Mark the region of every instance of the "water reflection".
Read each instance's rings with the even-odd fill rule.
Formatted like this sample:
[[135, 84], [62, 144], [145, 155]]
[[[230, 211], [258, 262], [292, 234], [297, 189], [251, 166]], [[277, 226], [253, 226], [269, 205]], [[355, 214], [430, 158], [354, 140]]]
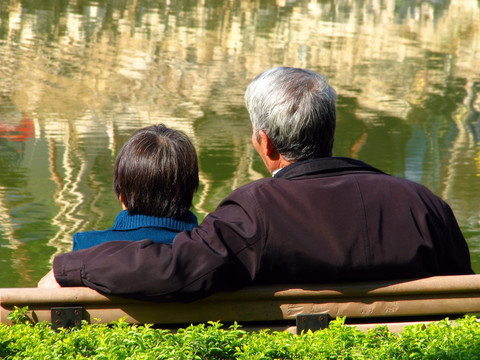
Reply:
[[0, 286], [25, 286], [33, 284], [47, 270], [52, 255], [71, 249], [71, 237], [75, 231], [109, 228], [120, 207], [110, 187], [115, 154], [135, 128], [158, 122], [183, 130], [192, 138], [199, 152], [201, 187], [195, 199], [195, 211], [202, 217], [233, 189], [252, 180], [268, 175], [250, 145], [250, 125], [243, 104], [244, 89], [255, 75], [272, 66], [285, 65], [311, 68], [326, 75], [339, 94], [336, 155], [361, 158], [390, 173], [424, 183], [450, 203], [471, 246], [476, 270], [480, 272], [480, 88], [480, 6], [478, 1], [359, 0], [245, 1], [198, 0], [194, 1], [101, 0], [3, 0], [0, 4], [0, 224]]

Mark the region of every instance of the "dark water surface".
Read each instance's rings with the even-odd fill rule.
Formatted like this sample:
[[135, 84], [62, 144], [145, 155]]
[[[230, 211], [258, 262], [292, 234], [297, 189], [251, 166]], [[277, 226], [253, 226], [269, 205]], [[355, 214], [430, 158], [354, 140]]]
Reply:
[[250, 124], [243, 102], [244, 90], [253, 77], [269, 67], [283, 65], [310, 68], [325, 75], [338, 92], [338, 128], [334, 154], [362, 159], [387, 172], [421, 182], [449, 202], [470, 245], [475, 270], [480, 273], [480, 3], [476, 0], [357, 0], [251, 1], [43, 0], [1, 0], [0, 11], [0, 287], [33, 286], [49, 268], [53, 255], [71, 250], [72, 235], [77, 231], [110, 228], [120, 207], [111, 189], [112, 171], [116, 153], [135, 128], [160, 122], [188, 133], [199, 151], [201, 187], [195, 199], [195, 212], [202, 218], [236, 187], [267, 175], [250, 142]]

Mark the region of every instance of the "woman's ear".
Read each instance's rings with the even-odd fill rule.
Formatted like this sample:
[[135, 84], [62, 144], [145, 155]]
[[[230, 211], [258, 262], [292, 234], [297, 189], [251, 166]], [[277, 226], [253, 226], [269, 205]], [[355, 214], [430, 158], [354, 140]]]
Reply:
[[124, 202], [122, 194], [119, 195], [119, 200], [122, 204], [122, 206], [123, 210], [127, 210], [127, 208]]

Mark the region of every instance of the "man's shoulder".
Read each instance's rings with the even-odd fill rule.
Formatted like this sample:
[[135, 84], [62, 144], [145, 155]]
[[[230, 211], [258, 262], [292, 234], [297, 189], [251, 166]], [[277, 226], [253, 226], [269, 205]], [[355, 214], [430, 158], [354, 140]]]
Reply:
[[425, 185], [417, 182], [400, 176], [389, 175], [384, 177], [380, 178], [379, 177], [380, 181], [391, 184], [394, 186], [403, 187], [407, 189], [410, 189], [419, 192], [424, 192], [430, 195], [437, 196]]
[[[358, 185], [364, 189], [368, 189], [367, 193], [376, 192], [395, 192], [397, 196], [410, 194], [410, 198], [419, 196], [425, 200], [444, 202], [441, 198], [426, 186], [411, 180], [398, 176], [391, 175], [378, 171], [348, 171], [336, 172], [325, 174], [306, 174], [305, 176], [291, 177], [271, 177], [259, 179], [238, 188], [231, 193], [225, 200], [254, 199], [258, 200], [266, 196], [282, 193], [294, 191], [298, 183], [304, 192], [309, 188], [308, 184], [312, 185], [311, 191], [317, 191], [323, 183], [331, 183], [333, 177], [351, 178], [355, 178]], [[349, 184], [349, 180], [341, 183]]]
[[265, 177], [267, 178], [263, 178], [255, 180], [249, 183], [245, 184], [238, 188], [234, 190], [231, 194], [239, 194], [258, 191], [266, 187], [271, 186], [280, 180], [276, 178], [272, 177]]

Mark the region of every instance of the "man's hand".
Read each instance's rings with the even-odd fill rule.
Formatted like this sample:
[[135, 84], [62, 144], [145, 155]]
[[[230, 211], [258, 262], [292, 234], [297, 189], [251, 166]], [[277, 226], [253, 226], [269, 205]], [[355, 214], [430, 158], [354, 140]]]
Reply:
[[56, 280], [54, 276], [53, 269], [52, 269], [39, 281], [37, 287], [40, 288], [59, 288], [61, 287]]

